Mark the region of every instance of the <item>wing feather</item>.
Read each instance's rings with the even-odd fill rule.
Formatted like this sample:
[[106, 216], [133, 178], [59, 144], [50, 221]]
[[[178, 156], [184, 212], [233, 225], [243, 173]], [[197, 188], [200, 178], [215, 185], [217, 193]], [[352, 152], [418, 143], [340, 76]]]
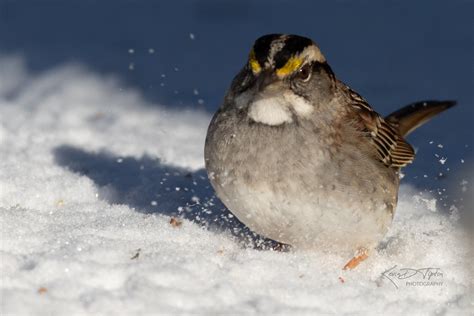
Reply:
[[415, 154], [411, 145], [407, 143], [395, 128], [372, 109], [368, 103], [358, 94], [347, 86], [346, 87], [351, 101], [350, 104], [358, 115], [363, 126], [364, 130], [368, 132], [367, 134], [376, 150], [379, 159], [386, 165], [390, 167], [399, 168], [403, 167], [410, 163], [414, 160]]

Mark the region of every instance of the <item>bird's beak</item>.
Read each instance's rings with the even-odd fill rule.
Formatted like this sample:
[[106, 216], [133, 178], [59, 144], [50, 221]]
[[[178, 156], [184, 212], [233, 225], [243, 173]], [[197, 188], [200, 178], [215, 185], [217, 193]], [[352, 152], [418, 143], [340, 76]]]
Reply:
[[268, 88], [277, 82], [279, 79], [274, 72], [272, 72], [267, 70], [262, 72], [258, 75], [258, 77], [256, 83], [257, 92], [261, 92]]

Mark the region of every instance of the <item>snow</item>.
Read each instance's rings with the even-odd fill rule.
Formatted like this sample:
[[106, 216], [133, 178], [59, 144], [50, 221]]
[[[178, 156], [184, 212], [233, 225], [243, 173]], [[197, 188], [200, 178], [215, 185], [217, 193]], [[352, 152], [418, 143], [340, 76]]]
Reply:
[[[2, 241], [0, 246], [1, 314], [48, 315], [97, 313], [102, 314], [176, 314], [239, 314], [243, 313], [284, 314], [351, 314], [355, 311], [362, 314], [438, 314], [465, 315], [472, 313], [473, 307], [468, 238], [460, 227], [457, 208], [453, 206], [451, 215], [438, 209], [435, 197], [417, 191], [409, 185], [403, 185], [398, 208], [393, 225], [377, 252], [353, 272], [340, 270], [348, 258], [339, 254], [294, 251], [284, 252], [268, 250], [271, 243], [252, 235], [215, 198], [203, 170], [203, 145], [210, 114], [199, 110], [172, 109], [151, 103], [143, 98], [140, 92], [129, 88], [114, 77], [97, 74], [78, 64], [69, 64], [37, 74], [30, 73], [21, 58], [2, 56], [0, 60], [0, 209]], [[402, 280], [390, 280], [381, 274], [392, 270], [433, 268], [442, 272], [441, 285], [409, 286]]]

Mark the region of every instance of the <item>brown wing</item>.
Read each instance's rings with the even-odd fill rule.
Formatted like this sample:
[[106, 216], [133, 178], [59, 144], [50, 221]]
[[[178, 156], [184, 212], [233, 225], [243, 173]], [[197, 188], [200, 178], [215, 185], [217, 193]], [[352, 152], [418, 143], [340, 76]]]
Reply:
[[379, 158], [385, 165], [396, 168], [401, 168], [412, 162], [415, 156], [414, 151], [410, 144], [407, 143], [395, 128], [386, 121], [377, 113], [369, 105], [361, 96], [349, 88], [347, 87], [351, 101], [351, 105], [359, 117], [363, 127], [375, 148], [376, 148]]

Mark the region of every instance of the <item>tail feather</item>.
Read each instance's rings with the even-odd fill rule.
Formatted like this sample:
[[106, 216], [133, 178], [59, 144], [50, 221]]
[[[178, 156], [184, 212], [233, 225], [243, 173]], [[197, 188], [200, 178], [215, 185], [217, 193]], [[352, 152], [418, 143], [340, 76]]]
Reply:
[[385, 119], [388, 122], [399, 131], [400, 135], [405, 136], [407, 135], [439, 113], [453, 107], [456, 103], [456, 101], [446, 100], [448, 101], [423, 101], [410, 104], [388, 115]]

